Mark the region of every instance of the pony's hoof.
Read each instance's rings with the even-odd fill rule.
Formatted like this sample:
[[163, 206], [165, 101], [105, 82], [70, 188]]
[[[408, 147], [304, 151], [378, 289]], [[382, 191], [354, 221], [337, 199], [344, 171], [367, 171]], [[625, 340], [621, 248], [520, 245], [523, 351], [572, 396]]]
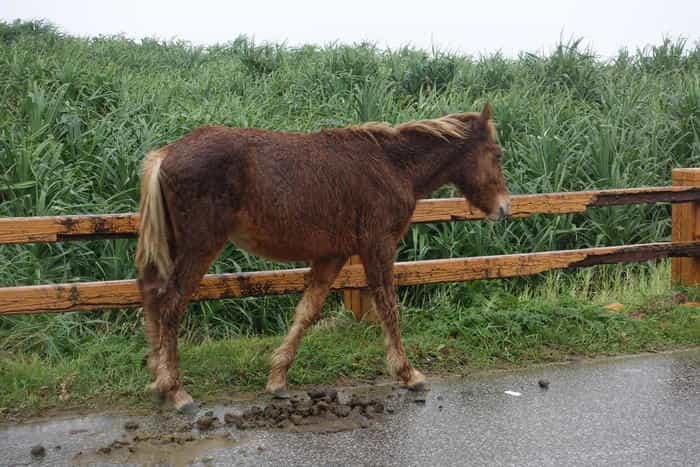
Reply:
[[182, 389], [179, 389], [172, 394], [172, 401], [175, 408], [178, 413], [189, 415], [193, 415], [197, 413], [198, 407], [196, 403], [188, 393]]
[[281, 387], [281, 388], [274, 389], [269, 391], [273, 398], [278, 399], [289, 399], [290, 395], [288, 391], [285, 387]]
[[427, 381], [421, 381], [412, 385], [408, 385], [406, 386], [410, 391], [417, 392], [423, 392], [429, 390], [429, 387]]
[[166, 395], [158, 391], [151, 391], [151, 399], [154, 403], [158, 405], [164, 405], [166, 401]]
[[152, 399], [155, 404], [162, 405], [166, 400], [166, 395], [157, 389], [155, 383], [151, 383], [146, 386], [146, 391], [150, 394]]
[[412, 371], [410, 380], [406, 384], [406, 388], [412, 391], [417, 392], [427, 391], [429, 388], [425, 376], [417, 370], [413, 369]]
[[198, 404], [194, 401], [190, 401], [179, 407], [176, 406], [176, 411], [180, 414], [188, 416], [193, 416], [197, 413], [199, 408]]

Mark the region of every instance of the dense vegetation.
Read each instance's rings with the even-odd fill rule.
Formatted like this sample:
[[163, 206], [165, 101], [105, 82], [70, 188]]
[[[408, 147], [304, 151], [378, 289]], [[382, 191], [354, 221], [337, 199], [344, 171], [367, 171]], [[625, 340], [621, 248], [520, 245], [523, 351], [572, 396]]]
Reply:
[[[492, 103], [506, 155], [505, 174], [512, 193], [525, 193], [670, 184], [670, 168], [700, 165], [700, 45], [670, 40], [643, 50], [622, 52], [605, 62], [575, 41], [560, 44], [548, 55], [524, 53], [513, 59], [496, 54], [476, 58], [445, 52], [427, 52], [411, 49], [381, 50], [370, 44], [291, 47], [256, 43], [242, 36], [224, 45], [197, 48], [185, 43], [105, 37], [86, 39], [66, 36], [42, 22], [0, 24], [0, 217], [136, 211], [139, 162], [147, 150], [164, 144], [200, 125], [211, 124], [303, 131], [373, 120], [395, 122], [439, 116], [446, 111], [479, 110], [487, 98]], [[446, 223], [413, 227], [400, 247], [400, 260], [533, 251], [665, 240], [670, 234], [669, 206], [600, 208], [584, 215], [544, 216], [505, 222]], [[134, 277], [132, 240], [0, 246], [0, 286]], [[131, 335], [139, 327], [137, 311], [0, 318], [0, 352], [36, 351], [51, 358], [71, 354], [93, 336]], [[416, 322], [422, 310], [449, 305], [460, 321], [468, 315], [486, 327], [500, 326], [475, 312], [488, 296], [527, 296], [544, 281], [567, 277], [586, 298], [611, 278], [622, 284], [632, 273], [655, 278], [656, 270], [636, 268], [601, 268], [572, 276], [559, 273], [530, 279], [407, 289], [401, 292], [410, 322]], [[193, 306], [184, 329], [191, 342], [213, 337], [278, 333], [284, 330], [296, 297], [278, 297], [211, 302]], [[217, 272], [280, 268], [229, 246], [212, 269]], [[521, 300], [501, 301], [503, 308], [522, 309]], [[454, 195], [449, 187], [434, 196]]]

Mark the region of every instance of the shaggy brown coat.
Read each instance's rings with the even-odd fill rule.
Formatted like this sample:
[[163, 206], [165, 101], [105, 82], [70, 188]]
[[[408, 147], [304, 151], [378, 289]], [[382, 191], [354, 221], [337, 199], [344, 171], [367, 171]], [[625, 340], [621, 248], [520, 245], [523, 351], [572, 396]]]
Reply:
[[360, 254], [370, 288], [386, 334], [388, 367], [411, 388], [422, 388], [425, 378], [409, 364], [401, 344], [397, 302], [393, 284], [393, 263], [397, 241], [404, 235], [417, 201], [446, 183], [454, 183], [471, 203], [492, 216], [504, 216], [510, 207], [500, 165], [501, 149], [496, 143], [489, 105], [480, 113], [455, 114], [436, 119], [411, 122], [394, 127], [375, 123], [311, 133], [295, 133], [215, 126], [199, 128], [163, 148], [149, 153], [143, 164], [140, 234], [137, 252], [140, 288], [144, 298], [145, 324], [151, 347], [149, 366], [156, 379], [151, 388], [170, 398], [178, 409], [192, 406], [192, 398], [182, 389], [177, 363], [177, 336], [179, 323], [189, 300], [213, 260], [228, 240], [256, 255], [282, 261], [307, 261], [311, 263], [310, 282], [296, 310], [294, 321], [281, 347], [274, 353], [267, 390], [280, 397], [286, 396], [287, 374], [304, 331], [317, 316], [334, 279], [350, 255]]

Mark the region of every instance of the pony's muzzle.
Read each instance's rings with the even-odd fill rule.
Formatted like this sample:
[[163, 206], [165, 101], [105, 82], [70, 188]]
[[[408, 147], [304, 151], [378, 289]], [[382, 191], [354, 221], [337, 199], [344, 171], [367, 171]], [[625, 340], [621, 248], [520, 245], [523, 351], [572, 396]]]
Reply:
[[493, 219], [502, 219], [506, 217], [510, 214], [511, 207], [510, 196], [504, 196], [499, 198], [498, 202], [497, 209], [494, 210], [494, 214]]

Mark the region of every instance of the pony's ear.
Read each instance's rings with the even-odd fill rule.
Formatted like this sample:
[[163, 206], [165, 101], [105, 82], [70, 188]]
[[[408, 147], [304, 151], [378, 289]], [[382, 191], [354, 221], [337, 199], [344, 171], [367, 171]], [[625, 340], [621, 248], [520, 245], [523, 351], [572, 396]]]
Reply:
[[492, 112], [491, 107], [488, 101], [485, 104], [483, 109], [481, 113], [481, 118], [484, 122], [485, 121], [491, 120], [492, 116]]

